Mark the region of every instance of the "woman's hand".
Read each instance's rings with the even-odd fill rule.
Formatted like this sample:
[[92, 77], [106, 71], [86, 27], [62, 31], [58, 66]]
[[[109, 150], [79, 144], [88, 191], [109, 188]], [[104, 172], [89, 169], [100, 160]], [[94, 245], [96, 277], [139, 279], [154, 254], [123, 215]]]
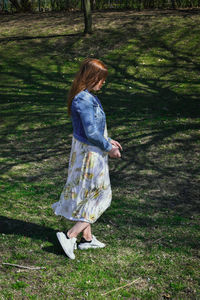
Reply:
[[113, 146], [119, 148], [122, 152], [122, 147], [120, 143], [116, 141], [111, 139], [110, 142]]
[[120, 158], [121, 156], [119, 149], [119, 148], [114, 146], [108, 153], [108, 155], [112, 158]]

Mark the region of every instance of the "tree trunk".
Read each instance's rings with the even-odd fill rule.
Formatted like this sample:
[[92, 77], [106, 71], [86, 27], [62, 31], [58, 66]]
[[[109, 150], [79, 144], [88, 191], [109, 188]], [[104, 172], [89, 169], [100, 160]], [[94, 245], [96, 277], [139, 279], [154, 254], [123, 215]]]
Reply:
[[65, 9], [68, 10], [69, 10], [70, 6], [70, 1], [69, 0], [65, 0]]
[[171, 0], [171, 4], [173, 9], [177, 9], [176, 8], [175, 0]]
[[96, 5], [95, 0], [92, 0], [90, 1], [91, 5], [91, 10], [93, 11], [95, 8], [95, 3]]
[[91, 34], [92, 32], [92, 18], [91, 7], [90, 0], [82, 0], [83, 4], [84, 14], [84, 18], [85, 26], [84, 33], [87, 34]]

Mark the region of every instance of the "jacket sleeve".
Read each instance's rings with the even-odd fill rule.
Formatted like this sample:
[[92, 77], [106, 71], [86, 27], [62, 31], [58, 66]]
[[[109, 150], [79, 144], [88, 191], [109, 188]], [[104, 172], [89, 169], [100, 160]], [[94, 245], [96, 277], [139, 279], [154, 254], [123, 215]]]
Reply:
[[89, 142], [95, 146], [99, 147], [102, 151], [104, 151], [109, 152], [112, 148], [112, 144], [107, 141], [102, 134], [98, 131], [95, 120], [94, 109], [92, 98], [92, 96], [88, 94], [86, 94], [83, 98], [83, 96], [78, 98], [75, 104], [77, 112], [79, 113], [83, 126], [86, 136]]

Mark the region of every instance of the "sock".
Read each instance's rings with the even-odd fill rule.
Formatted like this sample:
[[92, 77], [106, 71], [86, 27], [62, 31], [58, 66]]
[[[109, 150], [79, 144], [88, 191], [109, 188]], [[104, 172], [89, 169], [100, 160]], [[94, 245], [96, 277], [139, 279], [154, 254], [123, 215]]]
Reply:
[[92, 241], [93, 240], [87, 241], [83, 236], [80, 241], [80, 243], [91, 243]]

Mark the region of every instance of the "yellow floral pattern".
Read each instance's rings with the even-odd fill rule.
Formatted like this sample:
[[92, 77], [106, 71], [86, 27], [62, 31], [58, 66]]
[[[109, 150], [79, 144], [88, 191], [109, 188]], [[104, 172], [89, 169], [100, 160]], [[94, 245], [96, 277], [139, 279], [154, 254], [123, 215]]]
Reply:
[[73, 138], [68, 172], [68, 177], [59, 201], [53, 204], [52, 207], [56, 215], [61, 215], [70, 220], [77, 221], [83, 221], [91, 223], [94, 223], [106, 209], [110, 206], [112, 195], [109, 176], [108, 163], [108, 154], [96, 147], [85, 144]]

